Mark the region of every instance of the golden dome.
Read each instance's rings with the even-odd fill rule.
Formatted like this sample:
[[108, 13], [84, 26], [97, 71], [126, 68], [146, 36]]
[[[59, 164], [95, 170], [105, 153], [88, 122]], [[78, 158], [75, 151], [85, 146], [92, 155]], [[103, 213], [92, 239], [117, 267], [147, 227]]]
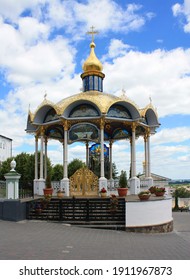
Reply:
[[83, 67], [82, 66], [84, 72], [93, 71], [97, 71], [101, 72], [103, 68], [102, 64], [96, 56], [95, 51], [94, 53], [94, 49], [96, 46], [94, 42], [91, 42], [90, 46], [91, 50], [90, 54], [86, 61], [84, 62]]

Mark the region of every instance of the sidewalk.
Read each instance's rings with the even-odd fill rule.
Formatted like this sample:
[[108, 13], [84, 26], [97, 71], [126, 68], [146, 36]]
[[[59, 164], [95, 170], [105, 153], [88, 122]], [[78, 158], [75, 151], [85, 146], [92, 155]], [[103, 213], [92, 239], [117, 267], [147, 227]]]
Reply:
[[31, 259], [35, 260], [39, 259], [44, 260], [52, 259], [57, 260], [63, 259], [70, 260], [87, 260], [100, 259], [105, 260], [109, 259], [114, 260], [124, 259], [129, 260], [144, 260], [148, 259], [157, 260], [190, 260], [190, 213], [173, 213], [174, 221], [174, 231], [170, 233], [154, 234], [131, 233], [122, 231], [86, 228], [64, 225], [60, 223], [56, 223], [37, 221], [30, 221], [26, 220], [18, 223], [5, 221], [0, 220], [0, 260], [26, 260]]

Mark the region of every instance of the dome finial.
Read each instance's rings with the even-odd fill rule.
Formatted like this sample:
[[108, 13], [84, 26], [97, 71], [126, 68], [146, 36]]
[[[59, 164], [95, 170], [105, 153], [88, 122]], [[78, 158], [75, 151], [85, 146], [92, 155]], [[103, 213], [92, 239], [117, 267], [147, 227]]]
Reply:
[[94, 35], [100, 33], [98, 31], [94, 30], [94, 26], [89, 27], [91, 28], [91, 31], [89, 31], [85, 34], [92, 35], [92, 42], [94, 42]]

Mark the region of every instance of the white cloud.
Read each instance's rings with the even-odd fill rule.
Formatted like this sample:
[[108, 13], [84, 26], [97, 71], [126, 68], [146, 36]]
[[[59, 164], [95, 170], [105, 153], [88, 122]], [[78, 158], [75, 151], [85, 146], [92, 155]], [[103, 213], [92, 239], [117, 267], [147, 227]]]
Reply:
[[177, 128], [167, 129], [163, 129], [157, 133], [153, 136], [151, 138], [151, 143], [158, 145], [158, 144], [175, 143], [181, 143], [185, 141], [190, 140], [190, 127], [175, 127]]
[[109, 62], [113, 55], [107, 56], [107, 62], [104, 63], [104, 72], [106, 76], [104, 83], [104, 88], [106, 92], [121, 94], [121, 89], [125, 88], [127, 96], [134, 101], [138, 100], [137, 104], [141, 107], [146, 106], [149, 101], [149, 97], [152, 96], [153, 104], [157, 107], [159, 117], [178, 113], [189, 114], [189, 109], [190, 97], [189, 93], [190, 83], [190, 49], [185, 49], [180, 48], [169, 51], [161, 50], [159, 49], [149, 53], [144, 53], [132, 50], [124, 52], [122, 49], [123, 55], [115, 58]]
[[141, 13], [141, 5], [131, 4], [126, 5], [126, 8], [123, 8], [117, 1], [109, 0], [95, 1], [97, 0], [88, 0], [84, 2], [74, 1], [75, 0], [62, 2], [58, 0], [55, 0], [53, 3], [49, 2], [48, 16], [47, 17], [52, 25], [59, 28], [62, 27], [67, 27], [65, 32], [74, 34], [75, 38], [79, 38], [84, 35], [84, 31], [88, 28], [93, 25], [102, 33], [109, 31], [126, 32], [137, 30], [139, 30], [146, 22], [152, 18], [153, 14], [150, 12], [145, 13]]
[[188, 0], [184, 0], [183, 4], [181, 4], [177, 3], [172, 6], [173, 15], [176, 17], [178, 17], [183, 26], [184, 32], [189, 33], [190, 33], [190, 1]]

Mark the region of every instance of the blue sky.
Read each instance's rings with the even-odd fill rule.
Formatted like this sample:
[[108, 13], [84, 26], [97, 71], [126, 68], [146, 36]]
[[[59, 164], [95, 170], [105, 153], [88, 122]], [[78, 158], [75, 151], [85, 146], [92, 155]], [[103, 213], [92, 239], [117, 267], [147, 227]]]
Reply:
[[[161, 175], [174, 179], [190, 178], [190, 71], [190, 0], [150, 0], [119, 1], [107, 0], [80, 0], [18, 0], [0, 0], [0, 134], [4, 135], [13, 139], [13, 154], [15, 155], [21, 152], [34, 152], [34, 140], [32, 136], [25, 133], [28, 107], [33, 113], [43, 100], [46, 91], [47, 99], [55, 103], [68, 96], [80, 92], [81, 86], [80, 75], [82, 71], [82, 64], [89, 54], [90, 37], [86, 33], [92, 25], [100, 32], [95, 38], [96, 47], [95, 53], [102, 62], [104, 67], [103, 71], [106, 76], [104, 82], [104, 92], [119, 95], [125, 90], [127, 96], [141, 108], [148, 105], [151, 97], [152, 103], [157, 110], [161, 125], [156, 134], [151, 137], [151, 150], [152, 172]], [[129, 143], [125, 141], [114, 143], [114, 160], [119, 171], [123, 169], [128, 172], [130, 155]], [[62, 148], [60, 144], [52, 141], [48, 146], [48, 154], [54, 164], [62, 162]], [[143, 139], [138, 139], [137, 144], [137, 172], [142, 172], [142, 162], [144, 158]], [[69, 160], [78, 157], [84, 160], [85, 156], [84, 151], [79, 144], [69, 146]]]

